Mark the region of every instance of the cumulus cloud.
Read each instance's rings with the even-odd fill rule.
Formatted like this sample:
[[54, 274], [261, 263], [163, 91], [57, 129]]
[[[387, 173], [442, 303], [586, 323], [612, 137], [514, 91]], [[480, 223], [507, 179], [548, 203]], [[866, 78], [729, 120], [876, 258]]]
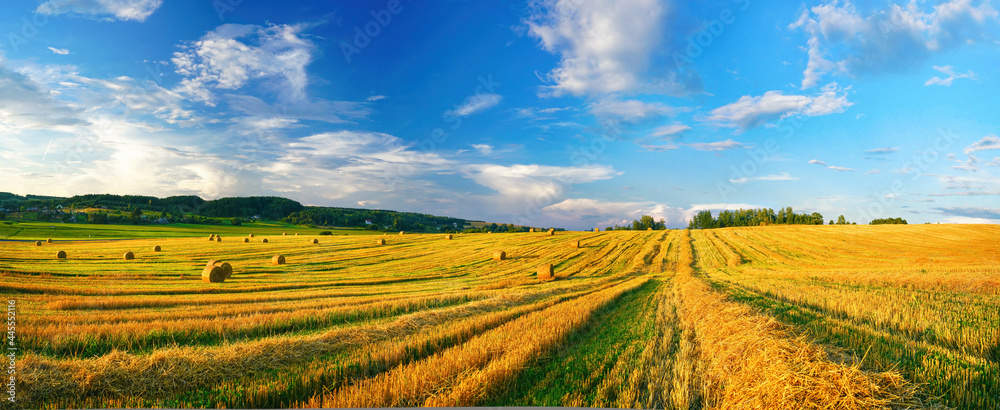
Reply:
[[615, 202], [603, 201], [587, 198], [572, 198], [550, 205], [542, 209], [542, 215], [547, 220], [575, 227], [579, 229], [591, 229], [595, 227], [602, 230], [608, 226], [628, 224], [644, 215], [650, 215], [657, 221], [662, 219], [668, 227], [678, 227], [685, 226], [687, 222], [685, 218], [686, 210], [652, 202]]
[[557, 96], [565, 94], [580, 95], [594, 95], [635, 91], [641, 88], [676, 95], [682, 95], [701, 91], [701, 80], [694, 71], [682, 72], [658, 73], [656, 81], [648, 78], [653, 53], [662, 48], [665, 27], [669, 27], [667, 2], [660, 0], [541, 0], [532, 3], [534, 9], [525, 20], [529, 35], [537, 39], [544, 50], [560, 56], [559, 66], [548, 73], [547, 79], [555, 84], [547, 87], [548, 93]]
[[949, 77], [943, 78], [937, 76], [933, 77], [925, 82], [925, 86], [938, 85], [950, 87], [955, 79], [968, 79], [977, 80], [978, 78], [974, 72], [970, 71], [963, 73], [954, 73], [954, 67], [950, 66], [933, 66], [934, 69], [948, 76]]
[[142, 22], [156, 11], [162, 4], [162, 0], [50, 0], [41, 4], [35, 11], [42, 14], [53, 15], [65, 14], [70, 15], [76, 15], [107, 20], [118, 20], [125, 21], [130, 20]]
[[847, 89], [841, 89], [835, 82], [823, 87], [820, 93], [811, 96], [799, 95], [787, 95], [780, 91], [769, 91], [760, 96], [744, 96], [735, 102], [712, 110], [703, 120], [728, 127], [746, 130], [764, 124], [770, 121], [792, 116], [818, 116], [844, 112], [849, 107], [853, 105], [847, 98]]
[[502, 99], [501, 95], [492, 93], [482, 93], [473, 95], [467, 98], [463, 104], [444, 113], [447, 116], [463, 117], [482, 112], [499, 104]]
[[991, 134], [984, 137], [978, 141], [970, 145], [964, 149], [964, 153], [968, 155], [978, 151], [989, 150], [1000, 150], [1000, 137]]
[[928, 7], [913, 1], [906, 5], [890, 4], [887, 9], [878, 10], [866, 15], [859, 12], [849, 0], [842, 2], [835, 0], [803, 11], [798, 20], [790, 25], [789, 29], [803, 29], [808, 35], [808, 62], [803, 74], [802, 89], [817, 86], [825, 75], [836, 74], [852, 76], [875, 75], [907, 69], [926, 61], [931, 55], [984, 39], [983, 32], [987, 27], [996, 26], [998, 12], [991, 7], [988, 0], [953, 0]]
[[199, 40], [182, 44], [181, 51], [175, 52], [172, 60], [176, 72], [184, 77], [176, 90], [195, 100], [211, 105], [216, 103], [213, 90], [239, 90], [254, 80], [261, 80], [268, 89], [276, 93], [286, 101], [305, 100], [308, 81], [306, 66], [311, 62], [314, 45], [300, 34], [305, 25], [273, 25], [266, 27], [253, 25], [225, 24], [208, 33]]

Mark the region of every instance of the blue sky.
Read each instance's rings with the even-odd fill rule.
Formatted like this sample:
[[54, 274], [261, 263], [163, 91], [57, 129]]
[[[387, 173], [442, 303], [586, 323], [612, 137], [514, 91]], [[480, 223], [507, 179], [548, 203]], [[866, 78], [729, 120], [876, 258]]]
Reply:
[[832, 2], [690, 1], [652, 0], [280, 2], [245, 0], [9, 0], [0, 7], [0, 191], [56, 195], [95, 193], [221, 196], [280, 195], [313, 205], [394, 209], [493, 221], [583, 229], [629, 221], [647, 213], [678, 228], [699, 210], [783, 206], [864, 223], [873, 218], [902, 216], [911, 222], [1000, 222], [1000, 86], [1000, 5], [987, 0]]

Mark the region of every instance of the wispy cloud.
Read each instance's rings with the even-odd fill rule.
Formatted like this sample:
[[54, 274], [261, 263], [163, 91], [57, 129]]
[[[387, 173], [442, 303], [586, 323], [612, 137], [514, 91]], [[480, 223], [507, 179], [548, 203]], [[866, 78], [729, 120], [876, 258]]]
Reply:
[[682, 144], [688, 147], [701, 151], [720, 151], [736, 149], [752, 148], [752, 145], [746, 145], [728, 138], [728, 140], [708, 143], [694, 143]]
[[865, 153], [870, 154], [885, 154], [898, 152], [900, 148], [898, 147], [886, 147], [882, 148], [878, 148], [870, 150], [865, 151]]
[[501, 102], [502, 97], [498, 94], [488, 93], [478, 94], [468, 97], [463, 104], [449, 111], [445, 112], [445, 116], [461, 117], [479, 113], [497, 105]]
[[683, 111], [686, 109], [677, 109], [660, 102], [646, 102], [638, 100], [621, 100], [616, 98], [608, 97], [593, 103], [589, 106], [591, 113], [599, 117], [620, 119], [626, 121], [634, 121], [642, 119], [673, 115], [679, 111]]
[[855, 169], [838, 166], [829, 165], [823, 161], [818, 160], [814, 158], [807, 163], [812, 164], [823, 166], [829, 169], [841, 172], [856, 172]]
[[788, 172], [784, 172], [780, 174], [775, 174], [762, 176], [758, 177], [747, 177], [736, 179], [730, 179], [730, 182], [740, 184], [746, 183], [752, 181], [789, 181], [798, 180], [798, 178], [791, 176]]
[[130, 20], [142, 22], [156, 11], [162, 4], [162, 0], [50, 0], [43, 3], [36, 9], [37, 13], [52, 15], [68, 14], [108, 20]]
[[964, 149], [964, 153], [968, 155], [978, 151], [989, 150], [1000, 150], [1000, 138], [996, 135], [991, 134], [984, 137], [978, 141], [970, 145]]
[[46, 47], [51, 51], [56, 54], [63, 55], [67, 55], [71, 52], [67, 49], [62, 49], [51, 47]]
[[481, 154], [484, 155], [488, 155], [493, 153], [494, 148], [492, 145], [484, 144], [472, 144], [472, 147]]
[[676, 124], [667, 125], [659, 127], [653, 130], [650, 136], [656, 138], [671, 139], [675, 136], [691, 129], [692, 127], [678, 123], [674, 123]]
[[369, 96], [366, 100], [366, 101], [371, 102], [378, 101], [387, 98], [386, 96], [382, 95], [372, 95], [374, 96]]
[[954, 73], [954, 67], [950, 66], [934, 66], [934, 69], [948, 76], [949, 77], [943, 78], [937, 76], [933, 77], [925, 82], [924, 86], [939, 85], [949, 87], [951, 86], [954, 80], [966, 78], [967, 79], [977, 80], [978, 78], [974, 72], [970, 71], [963, 73]]

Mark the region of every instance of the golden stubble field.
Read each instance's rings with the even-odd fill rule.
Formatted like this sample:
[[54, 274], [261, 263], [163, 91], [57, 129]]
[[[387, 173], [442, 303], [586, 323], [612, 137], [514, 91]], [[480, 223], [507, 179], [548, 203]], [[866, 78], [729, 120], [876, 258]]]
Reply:
[[[17, 408], [224, 407], [559, 406], [634, 408], [895, 408], [918, 407], [1000, 408], [1000, 226], [919, 225], [915, 226], [778, 226], [698, 231], [592, 232], [438, 235], [425, 234], [329, 236], [223, 235], [221, 243], [205, 237], [108, 241], [0, 242], [0, 294], [17, 302]], [[200, 273], [209, 260], [229, 262], [233, 275], [223, 283], [203, 283]], [[538, 279], [538, 266], [552, 263], [555, 279]], [[276, 254], [287, 258], [283, 266], [270, 262]], [[507, 252], [505, 261], [492, 258], [498, 249]]]

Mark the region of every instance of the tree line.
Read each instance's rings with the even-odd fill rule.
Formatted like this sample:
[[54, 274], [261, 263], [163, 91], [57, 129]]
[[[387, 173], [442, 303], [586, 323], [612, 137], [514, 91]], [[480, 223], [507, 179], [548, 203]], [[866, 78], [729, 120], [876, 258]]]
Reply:
[[824, 224], [823, 216], [819, 212], [808, 213], [795, 213], [791, 207], [782, 208], [777, 212], [770, 208], [754, 209], [724, 210], [720, 211], [717, 217], [713, 217], [712, 212], [708, 210], [698, 212], [689, 223], [688, 229], [710, 229], [732, 227], [739, 227], [769, 225], [775, 224], [820, 225]]

